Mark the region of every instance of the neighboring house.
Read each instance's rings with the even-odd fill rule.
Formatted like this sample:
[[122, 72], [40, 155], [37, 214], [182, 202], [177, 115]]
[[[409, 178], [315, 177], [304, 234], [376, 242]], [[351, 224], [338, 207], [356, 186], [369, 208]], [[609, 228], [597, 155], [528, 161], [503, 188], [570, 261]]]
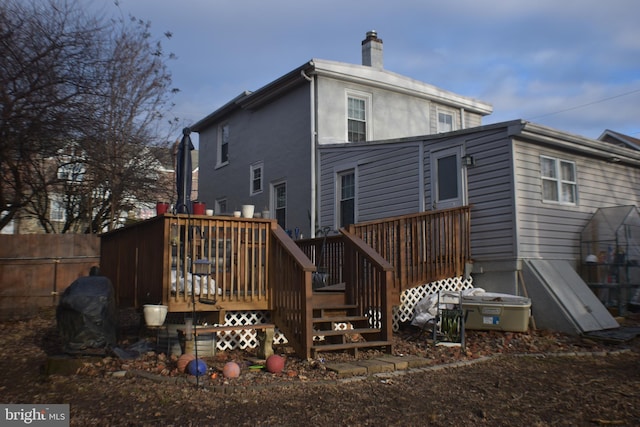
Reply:
[[613, 131], [607, 129], [599, 136], [598, 140], [608, 142], [620, 146], [631, 148], [635, 150], [640, 150], [640, 139], [636, 138]]
[[[156, 200], [151, 200], [144, 202], [136, 203], [136, 207], [133, 215], [135, 220], [142, 219], [147, 219], [156, 215], [156, 202], [163, 202], [174, 206], [177, 202], [176, 167], [177, 157], [177, 151], [180, 140], [177, 140], [170, 149], [162, 147], [156, 147], [152, 149], [151, 154], [156, 158], [158, 166], [156, 170], [158, 180], [163, 182], [163, 188], [165, 191], [161, 194], [157, 194]], [[192, 169], [192, 189], [189, 200], [196, 201], [198, 197], [199, 167], [199, 154], [198, 150], [191, 151]]]
[[[155, 165], [153, 178], [158, 182], [158, 192], [149, 200], [141, 200], [133, 199], [129, 200], [133, 207], [130, 211], [121, 213], [121, 223], [146, 219], [156, 215], [156, 205], [158, 201], [170, 203], [175, 203], [176, 193], [175, 162], [177, 145], [172, 147], [150, 147], [148, 153]], [[85, 171], [83, 163], [72, 156], [63, 157], [46, 159], [43, 163], [46, 173], [57, 176], [58, 184], [52, 186], [48, 190], [48, 211], [49, 219], [55, 231], [58, 232], [65, 222], [67, 206], [64, 201], [65, 187], [72, 187], [75, 182], [79, 185], [83, 184]], [[43, 233], [44, 231], [36, 216], [23, 210], [18, 213], [10, 225], [1, 230], [2, 234], [26, 234]], [[196, 201], [198, 192], [198, 150], [192, 151], [192, 188], [191, 199]], [[79, 224], [69, 233], [80, 233], [84, 231], [86, 224]]]
[[[298, 227], [303, 237], [313, 236], [319, 224], [317, 217], [318, 188], [317, 181], [317, 152], [321, 146], [338, 144], [346, 146], [368, 141], [447, 132], [481, 125], [482, 117], [493, 112], [489, 104], [450, 92], [383, 69], [382, 42], [374, 32], [369, 32], [362, 44], [362, 65], [313, 59], [254, 92], [245, 92], [195, 124], [191, 129], [199, 134], [200, 164], [204, 165], [198, 197], [209, 206], [214, 206], [217, 214], [230, 213], [244, 204], [254, 204], [258, 213], [268, 208], [271, 218], [276, 218], [283, 228], [292, 230]], [[345, 201], [349, 198], [350, 177], [344, 176]], [[343, 222], [353, 221], [352, 217], [344, 217]]]
[[[594, 298], [576, 273], [584, 261], [581, 254], [581, 232], [598, 208], [625, 205], [640, 205], [640, 152], [626, 145], [608, 144], [519, 120], [515, 120], [437, 135], [430, 135], [382, 141], [324, 145], [319, 150], [319, 222], [320, 226], [339, 227], [346, 212], [360, 222], [426, 210], [471, 205], [471, 250], [473, 261], [473, 285], [495, 292], [526, 294], [525, 282], [529, 284], [529, 294], [536, 299], [538, 309], [549, 307], [553, 298], [577, 304], [577, 311], [594, 310], [597, 302], [586, 303], [584, 298]], [[553, 320], [548, 312], [540, 313], [539, 325]], [[345, 186], [349, 187], [350, 200], [344, 201]], [[577, 294], [577, 298], [566, 298], [568, 290]], [[554, 329], [563, 329], [554, 323]]]

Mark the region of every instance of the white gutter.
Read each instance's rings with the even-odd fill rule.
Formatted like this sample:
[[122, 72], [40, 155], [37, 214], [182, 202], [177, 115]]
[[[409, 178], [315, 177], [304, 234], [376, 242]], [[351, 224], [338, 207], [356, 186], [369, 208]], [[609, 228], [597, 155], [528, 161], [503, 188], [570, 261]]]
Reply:
[[317, 176], [317, 161], [316, 150], [315, 99], [315, 81], [313, 77], [310, 77], [305, 74], [304, 70], [301, 70], [301, 76], [310, 82], [310, 128], [311, 162], [311, 179], [310, 192], [311, 196], [310, 213], [310, 238], [316, 238], [316, 222], [317, 192], [316, 188]]

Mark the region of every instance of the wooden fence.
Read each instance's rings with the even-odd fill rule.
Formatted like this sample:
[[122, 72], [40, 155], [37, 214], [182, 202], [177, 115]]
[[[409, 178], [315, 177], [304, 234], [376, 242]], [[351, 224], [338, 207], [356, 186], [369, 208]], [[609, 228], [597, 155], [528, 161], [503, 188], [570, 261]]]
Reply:
[[23, 235], [0, 235], [0, 318], [4, 319], [20, 317], [28, 317], [44, 307], [57, 307], [60, 294], [77, 278], [88, 274], [90, 268], [100, 263], [100, 244], [98, 236], [81, 234], [25, 234]]

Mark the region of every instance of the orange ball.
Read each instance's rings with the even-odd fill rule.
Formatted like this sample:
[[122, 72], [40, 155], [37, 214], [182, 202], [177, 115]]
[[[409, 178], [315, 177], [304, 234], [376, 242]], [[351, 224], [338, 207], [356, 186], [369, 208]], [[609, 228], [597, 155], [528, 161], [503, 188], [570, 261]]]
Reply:
[[183, 354], [178, 358], [177, 363], [177, 368], [180, 373], [184, 373], [188, 364], [190, 361], [195, 359], [195, 355], [193, 354]]
[[281, 373], [284, 368], [285, 362], [285, 358], [279, 355], [274, 354], [268, 357], [266, 361], [266, 368], [268, 372], [273, 373]]
[[234, 362], [228, 362], [224, 365], [223, 370], [223, 376], [226, 378], [235, 378], [239, 377], [240, 373], [240, 368], [238, 364]]

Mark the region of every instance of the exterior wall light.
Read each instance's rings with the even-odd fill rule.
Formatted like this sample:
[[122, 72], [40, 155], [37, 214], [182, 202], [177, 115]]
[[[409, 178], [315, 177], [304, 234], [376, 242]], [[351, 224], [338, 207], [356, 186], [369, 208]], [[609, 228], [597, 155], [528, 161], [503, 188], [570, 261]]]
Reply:
[[475, 158], [471, 155], [466, 155], [462, 157], [463, 163], [466, 167], [471, 167], [475, 166]]

